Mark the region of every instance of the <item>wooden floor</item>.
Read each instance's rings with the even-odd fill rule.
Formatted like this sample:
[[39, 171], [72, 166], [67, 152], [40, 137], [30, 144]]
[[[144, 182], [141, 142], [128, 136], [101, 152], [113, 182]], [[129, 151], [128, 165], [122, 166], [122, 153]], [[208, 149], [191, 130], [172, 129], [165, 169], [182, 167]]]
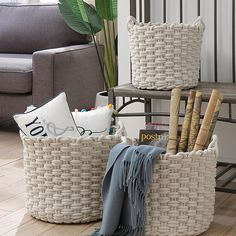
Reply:
[[[9, 126], [7, 122], [3, 124], [0, 120], [0, 235], [9, 236], [15, 235], [20, 236], [87, 236], [96, 228], [100, 226], [100, 222], [88, 224], [68, 225], [58, 225], [47, 223], [34, 219], [29, 215], [24, 207], [24, 199], [25, 199], [23, 175], [22, 154], [22, 145], [15, 127]], [[236, 195], [224, 193], [217, 193], [216, 198], [216, 208], [214, 221], [208, 231], [201, 236], [236, 236]]]

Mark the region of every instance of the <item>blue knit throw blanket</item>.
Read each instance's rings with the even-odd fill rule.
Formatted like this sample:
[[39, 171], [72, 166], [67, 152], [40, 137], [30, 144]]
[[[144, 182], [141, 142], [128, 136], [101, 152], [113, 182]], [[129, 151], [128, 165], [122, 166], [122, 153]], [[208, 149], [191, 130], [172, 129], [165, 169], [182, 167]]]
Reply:
[[146, 207], [145, 202], [147, 193], [152, 179], [152, 175], [155, 163], [160, 154], [165, 151], [164, 149], [146, 145], [136, 146], [131, 146], [124, 144], [117, 144], [111, 151], [109, 157], [105, 174], [102, 188], [104, 208], [102, 224], [101, 229], [96, 230], [91, 236], [143, 236], [146, 217]]

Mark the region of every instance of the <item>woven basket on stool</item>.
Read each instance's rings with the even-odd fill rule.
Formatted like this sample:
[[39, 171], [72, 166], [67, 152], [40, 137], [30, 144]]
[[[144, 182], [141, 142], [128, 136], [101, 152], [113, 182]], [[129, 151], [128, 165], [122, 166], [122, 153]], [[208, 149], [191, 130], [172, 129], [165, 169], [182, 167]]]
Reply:
[[109, 153], [112, 147], [121, 141], [121, 134], [125, 131], [122, 125], [115, 135], [111, 135], [98, 137], [78, 138], [66, 137], [37, 137], [39, 138], [29, 137], [21, 134], [24, 148], [24, 165], [26, 189], [26, 207], [31, 215], [36, 218], [53, 223], [82, 223], [89, 222], [101, 219], [102, 215], [102, 208], [101, 187]]
[[192, 24], [177, 23], [173, 24], [163, 23], [164, 24], [144, 23], [139, 23], [131, 16], [128, 22], [129, 39], [129, 43], [131, 55], [132, 69], [132, 84], [136, 87], [142, 89], [165, 90], [170, 90], [175, 87], [188, 88], [197, 86], [199, 75], [199, 64], [202, 38], [204, 29], [204, 25], [200, 17]]
[[[147, 209], [147, 220], [145, 228], [145, 236], [193, 236], [198, 235], [206, 231], [213, 219], [215, 198], [215, 186], [216, 166], [218, 153], [217, 138], [215, 135], [207, 150], [202, 151], [181, 153], [175, 155], [165, 154], [161, 158], [156, 164], [153, 176], [153, 181], [146, 201]], [[125, 138], [125, 142], [131, 143], [133, 141]]]

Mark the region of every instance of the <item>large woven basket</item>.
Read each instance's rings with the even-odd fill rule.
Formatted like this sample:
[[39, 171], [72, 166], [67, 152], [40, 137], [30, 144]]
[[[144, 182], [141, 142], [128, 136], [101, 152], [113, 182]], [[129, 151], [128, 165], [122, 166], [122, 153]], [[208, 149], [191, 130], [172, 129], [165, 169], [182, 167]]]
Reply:
[[41, 220], [56, 223], [82, 223], [89, 222], [101, 219], [102, 215], [102, 209], [101, 186], [105, 170], [110, 149], [115, 145], [121, 141], [121, 135], [124, 129], [120, 122], [120, 126], [115, 135], [111, 135], [98, 137], [78, 138], [66, 137], [37, 137], [39, 138], [29, 137], [21, 134], [24, 148], [24, 165], [26, 189], [26, 207], [32, 216]]
[[175, 87], [188, 88], [197, 86], [199, 75], [199, 66], [202, 37], [205, 26], [200, 17], [193, 24], [176, 23], [172, 24], [166, 23], [161, 24], [147, 23], [138, 23], [135, 18], [131, 17], [128, 22], [129, 42], [132, 66], [132, 82], [134, 86], [141, 89], [160, 90], [170, 90]]
[[[181, 153], [175, 155], [167, 154], [163, 155], [156, 165], [153, 176], [153, 181], [146, 201], [147, 209], [147, 219], [145, 231], [145, 236], [191, 236], [198, 235], [206, 231], [213, 219], [215, 198], [215, 185], [216, 167], [218, 152], [217, 138], [215, 135], [207, 150], [202, 151]], [[125, 138], [125, 142], [131, 143], [133, 141]]]

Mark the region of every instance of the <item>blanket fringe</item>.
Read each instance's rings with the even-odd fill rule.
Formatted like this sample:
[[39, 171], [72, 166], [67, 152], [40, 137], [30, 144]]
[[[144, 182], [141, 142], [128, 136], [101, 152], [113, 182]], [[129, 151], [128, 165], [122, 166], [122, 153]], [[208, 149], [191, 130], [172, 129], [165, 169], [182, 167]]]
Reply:
[[148, 146], [142, 145], [138, 147], [131, 146], [123, 153], [122, 160], [117, 167], [119, 168], [118, 174], [115, 176], [118, 181], [117, 185], [118, 184], [117, 188], [127, 193], [131, 211], [130, 214], [130, 222], [124, 222], [128, 225], [119, 225], [116, 229], [112, 234], [102, 234], [103, 230], [97, 230], [90, 236], [143, 236], [145, 231], [146, 217], [146, 201], [147, 193], [152, 181], [152, 176], [153, 172], [157, 159], [158, 155], [164, 151], [164, 149], [156, 148]]
[[131, 217], [132, 229], [136, 229], [138, 226], [144, 228], [146, 220], [146, 204], [145, 204], [147, 192], [151, 183], [152, 176], [154, 165], [155, 158], [150, 155], [147, 156], [135, 149], [130, 161], [127, 161], [125, 157], [123, 161], [122, 161], [120, 169], [121, 169], [119, 179], [119, 185], [121, 189], [128, 189], [128, 196], [130, 200], [132, 206], [131, 211]]

